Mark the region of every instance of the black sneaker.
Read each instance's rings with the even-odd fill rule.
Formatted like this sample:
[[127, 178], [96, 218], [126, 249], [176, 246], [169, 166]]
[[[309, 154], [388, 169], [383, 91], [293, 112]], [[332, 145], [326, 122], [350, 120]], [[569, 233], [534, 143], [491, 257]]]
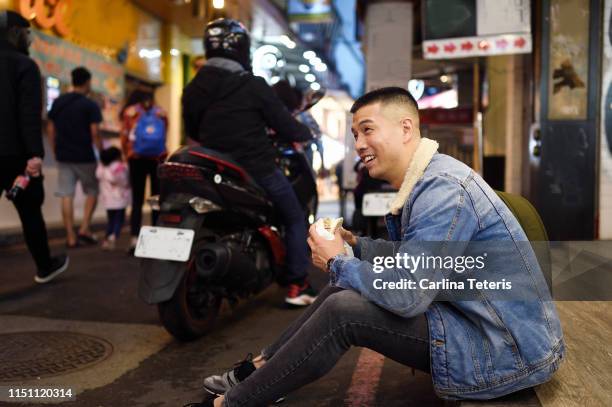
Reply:
[[215, 397], [211, 396], [206, 396], [203, 400], [202, 402], [185, 404], [183, 407], [214, 407], [214, 400], [216, 399], [216, 395]]
[[306, 281], [301, 284], [289, 284], [287, 290], [287, 294], [285, 298], [285, 302], [290, 305], [295, 306], [306, 306], [311, 304], [315, 301], [318, 294], [314, 288]]
[[[204, 379], [204, 389], [209, 393], [215, 396], [220, 396], [224, 394], [234, 386], [243, 381], [255, 371], [256, 369], [252, 361], [253, 357], [252, 353], [249, 353], [245, 359], [235, 364], [233, 369], [220, 375], [213, 375]], [[283, 395], [273, 403], [280, 403], [286, 399]]]
[[56, 277], [67, 269], [69, 264], [69, 257], [65, 254], [51, 258], [51, 264], [48, 269], [40, 270], [40, 268], [34, 278], [35, 282], [42, 284], [50, 281]]
[[77, 241], [83, 245], [94, 246], [98, 244], [98, 241], [96, 237], [92, 234], [86, 235], [88, 234], [78, 234], [77, 237]]
[[252, 353], [249, 353], [245, 359], [235, 364], [233, 369], [220, 375], [213, 375], [204, 379], [204, 389], [208, 392], [217, 396], [221, 396], [231, 388], [237, 384], [243, 381], [256, 370], [256, 369], [252, 361], [253, 357]]
[[214, 400], [212, 399], [208, 399], [201, 402], [193, 403], [189, 403], [183, 406], [184, 407], [214, 407]]

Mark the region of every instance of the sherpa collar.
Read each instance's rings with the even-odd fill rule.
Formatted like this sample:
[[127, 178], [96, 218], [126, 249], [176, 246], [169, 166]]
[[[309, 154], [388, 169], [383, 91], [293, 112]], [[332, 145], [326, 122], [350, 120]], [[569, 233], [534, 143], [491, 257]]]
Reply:
[[401, 211], [404, 205], [415, 185], [422, 176], [426, 168], [429, 164], [435, 153], [437, 152], [439, 145], [436, 141], [426, 138], [422, 138], [413, 156], [401, 186], [390, 206], [391, 214], [398, 215]]

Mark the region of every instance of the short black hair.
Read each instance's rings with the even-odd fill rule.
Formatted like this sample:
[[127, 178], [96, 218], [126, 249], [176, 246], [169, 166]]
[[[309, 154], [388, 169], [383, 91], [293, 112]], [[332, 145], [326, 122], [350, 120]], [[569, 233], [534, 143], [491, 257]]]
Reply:
[[100, 160], [104, 166], [108, 166], [109, 165], [113, 162], [121, 159], [121, 151], [116, 147], [113, 146], [108, 148], [101, 151], [100, 154]]
[[91, 78], [92, 76], [89, 70], [84, 67], [77, 67], [71, 71], [72, 83], [73, 86], [81, 86], [88, 82]]
[[363, 95], [356, 100], [350, 109], [350, 113], [354, 114], [360, 109], [368, 105], [376, 103], [380, 103], [384, 105], [392, 103], [403, 104], [409, 104], [415, 111], [418, 115], [418, 105], [416, 100], [407, 89], [399, 87], [385, 87], [373, 90]]

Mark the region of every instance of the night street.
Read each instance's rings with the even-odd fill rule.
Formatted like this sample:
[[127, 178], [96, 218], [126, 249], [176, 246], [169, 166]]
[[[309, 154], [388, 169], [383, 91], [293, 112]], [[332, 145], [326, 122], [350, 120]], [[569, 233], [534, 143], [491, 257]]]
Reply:
[[612, 19], [611, 0], [0, 0], [0, 407], [248, 407], [271, 405], [306, 407], [612, 407]]
[[[24, 247], [2, 248], [0, 274], [0, 359], [9, 362], [0, 368], [0, 386], [50, 386], [74, 389], [77, 401], [62, 403], [67, 406], [181, 406], [185, 403], [199, 400], [203, 395], [201, 380], [208, 375], [224, 371], [249, 352], [257, 352], [276, 337], [302, 311], [285, 309], [282, 304], [283, 292], [274, 285], [252, 301], [240, 305], [233, 311], [225, 306], [214, 334], [190, 343], [180, 343], [172, 339], [158, 322], [156, 307], [145, 305], [137, 296], [139, 261], [126, 255], [124, 251], [103, 252], [97, 248], [83, 248], [70, 251], [71, 263], [69, 270], [48, 285], [36, 285], [33, 281], [34, 267]], [[322, 379], [291, 394], [283, 404], [289, 406], [365, 406], [448, 405], [434, 395], [429, 376], [417, 372], [414, 377], [410, 369], [371, 352], [353, 348], [329, 374]], [[86, 365], [76, 369], [64, 366], [70, 363], [68, 356], [77, 352], [88, 355], [84, 359]], [[8, 334], [19, 332], [42, 332], [54, 331], [58, 336], [54, 339], [44, 335], [12, 336]], [[323, 287], [326, 276], [320, 272], [313, 272], [316, 287]], [[58, 251], [62, 248], [59, 241], [51, 247]], [[19, 369], [27, 363], [31, 369]], [[88, 335], [79, 340], [76, 334]], [[82, 349], [91, 343], [91, 350]], [[412, 394], [408, 402], [406, 394]]]

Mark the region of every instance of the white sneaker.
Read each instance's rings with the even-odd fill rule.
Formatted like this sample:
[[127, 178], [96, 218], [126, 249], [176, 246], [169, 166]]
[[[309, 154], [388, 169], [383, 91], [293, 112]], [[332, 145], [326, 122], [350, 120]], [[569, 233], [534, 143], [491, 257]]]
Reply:
[[115, 250], [116, 240], [114, 235], [110, 235], [103, 241], [102, 245], [102, 249], [106, 251]]

